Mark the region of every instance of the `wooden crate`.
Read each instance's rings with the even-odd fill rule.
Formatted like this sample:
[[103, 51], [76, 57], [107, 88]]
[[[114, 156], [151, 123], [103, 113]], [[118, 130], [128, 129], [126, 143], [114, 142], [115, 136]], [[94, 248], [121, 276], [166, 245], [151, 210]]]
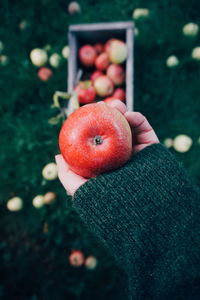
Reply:
[[93, 44], [99, 42], [105, 42], [111, 38], [117, 38], [123, 40], [126, 44], [128, 48], [128, 56], [125, 65], [126, 79], [125, 83], [126, 97], [126, 104], [129, 110], [133, 111], [134, 107], [133, 80], [133, 70], [134, 62], [133, 58], [134, 28], [134, 22], [112, 22], [110, 23], [82, 24], [74, 25], [69, 26], [68, 38], [70, 50], [70, 55], [68, 63], [68, 92], [71, 93], [76, 85], [77, 77], [78, 72], [80, 68], [78, 56], [78, 50], [82, 45], [87, 44]]

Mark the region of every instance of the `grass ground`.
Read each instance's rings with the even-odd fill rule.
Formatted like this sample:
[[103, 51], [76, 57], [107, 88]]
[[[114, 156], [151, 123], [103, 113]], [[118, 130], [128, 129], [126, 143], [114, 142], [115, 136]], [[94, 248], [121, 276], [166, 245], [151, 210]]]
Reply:
[[[66, 90], [67, 61], [63, 59], [59, 69], [53, 69], [54, 75], [48, 82], [41, 82], [37, 76], [37, 68], [30, 62], [29, 55], [32, 48], [50, 46], [49, 54], [60, 52], [67, 43], [68, 24], [131, 20], [134, 8], [143, 7], [150, 9], [150, 16], [135, 21], [140, 34], [135, 40], [135, 60], [134, 71], [135, 109], [145, 114], [155, 129], [161, 141], [168, 137], [173, 138], [179, 134], [187, 134], [193, 139], [191, 150], [183, 154], [170, 149], [184, 165], [195, 183], [200, 184], [200, 160], [198, 143], [200, 124], [199, 118], [200, 114], [200, 62], [191, 58], [192, 49], [200, 44], [200, 33], [195, 37], [185, 37], [182, 33], [182, 26], [190, 21], [200, 25], [200, 4], [198, 0], [157, 1], [153, 0], [146, 1], [142, 0], [131, 1], [127, 0], [100, 1], [80, 0], [81, 13], [73, 16], [67, 13], [68, 1], [39, 0], [33, 1], [2, 0], [0, 8], [1, 21], [0, 32], [0, 40], [4, 46], [0, 53], [8, 57], [8, 63], [0, 66], [0, 163], [1, 167], [0, 182], [1, 241], [0, 245], [2, 278], [0, 288], [0, 298], [5, 299], [53, 299], [116, 299], [118, 281], [121, 275], [107, 253], [87, 231], [71, 207], [71, 201], [66, 195], [58, 181], [45, 181], [42, 176], [42, 168], [48, 163], [54, 161], [54, 156], [58, 151], [57, 138], [61, 123], [53, 126], [47, 120], [56, 115], [56, 110], [51, 108], [53, 92], [57, 90]], [[93, 271], [89, 271], [84, 268], [75, 269], [68, 264], [68, 256], [72, 249], [80, 249], [87, 255], [93, 254], [99, 259], [99, 266]], [[43, 194], [49, 190], [57, 193], [59, 199], [53, 206], [37, 209], [32, 206], [32, 199], [38, 194]], [[24, 206], [22, 210], [14, 213], [7, 210], [6, 201], [15, 195], [23, 198]], [[174, 53], [179, 59], [180, 63], [177, 67], [171, 68], [166, 67], [166, 58]], [[21, 21], [26, 21], [26, 28], [20, 29]], [[48, 233], [43, 229], [48, 223]]]

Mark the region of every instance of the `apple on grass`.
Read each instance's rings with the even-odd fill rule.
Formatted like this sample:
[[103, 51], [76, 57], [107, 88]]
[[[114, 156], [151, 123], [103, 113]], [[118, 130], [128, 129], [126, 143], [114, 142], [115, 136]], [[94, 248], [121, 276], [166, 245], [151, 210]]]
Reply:
[[116, 109], [109, 106], [103, 102], [96, 103], [85, 105], [80, 108], [70, 115], [63, 125], [59, 135], [59, 145], [61, 153], [68, 164], [70, 169], [81, 176], [88, 178], [94, 177], [102, 173], [116, 169], [122, 166], [130, 159], [132, 152], [132, 133], [128, 122], [121, 112]]
[[31, 61], [35, 66], [40, 67], [44, 66], [47, 62], [48, 61], [48, 57], [47, 53], [44, 49], [37, 48], [33, 49], [30, 53], [30, 57]]
[[115, 86], [116, 85], [122, 85], [120, 84], [124, 83], [125, 79], [125, 74], [124, 69], [121, 65], [117, 64], [111, 64], [107, 69], [107, 73], [106, 71], [107, 76], [111, 79]]
[[53, 71], [49, 68], [45, 67], [41, 67], [38, 71], [38, 73], [37, 73], [40, 80], [44, 81], [48, 81], [53, 74]]
[[84, 256], [83, 252], [79, 250], [73, 250], [69, 256], [69, 261], [70, 265], [74, 266], [75, 267], [79, 267], [83, 265], [85, 259]]
[[86, 45], [82, 46], [79, 50], [79, 57], [82, 64], [86, 67], [92, 67], [94, 64], [95, 60], [97, 56], [97, 54], [95, 48], [90, 45]]
[[111, 95], [113, 93], [114, 87], [113, 83], [109, 77], [105, 75], [103, 75], [99, 77], [94, 81], [94, 87], [96, 91], [98, 96], [105, 97]]
[[82, 81], [77, 85], [79, 86], [76, 86], [75, 90], [77, 94], [78, 100], [80, 104], [85, 104], [94, 102], [96, 96], [96, 92], [95, 89], [92, 84], [92, 81]]
[[75, 1], [71, 1], [73, 2], [70, 2], [68, 6], [68, 10], [69, 14], [74, 15], [72, 14], [80, 13], [81, 9], [79, 3]]

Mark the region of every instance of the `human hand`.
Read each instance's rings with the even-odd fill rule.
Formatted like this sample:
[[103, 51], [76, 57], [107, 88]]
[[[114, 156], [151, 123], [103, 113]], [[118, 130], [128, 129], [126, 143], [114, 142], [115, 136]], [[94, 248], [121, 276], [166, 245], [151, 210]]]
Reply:
[[[133, 139], [133, 154], [134, 154], [148, 146], [154, 144], [159, 143], [158, 137], [156, 135], [153, 129], [145, 117], [141, 113], [137, 112], [133, 112], [127, 111], [125, 104], [118, 100], [114, 100], [107, 105], [109, 105], [117, 109], [123, 114], [129, 123], [132, 131]], [[85, 183], [88, 179], [78, 175], [71, 170], [68, 165], [65, 161], [61, 154], [60, 155], [56, 155], [55, 159], [58, 167], [58, 176], [62, 184], [66, 190], [69, 195], [73, 195], [79, 187]]]

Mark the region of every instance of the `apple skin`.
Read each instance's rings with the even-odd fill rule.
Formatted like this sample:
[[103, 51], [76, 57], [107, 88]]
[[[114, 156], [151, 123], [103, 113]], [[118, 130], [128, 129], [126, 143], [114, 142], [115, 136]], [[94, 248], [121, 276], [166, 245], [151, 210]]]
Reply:
[[106, 70], [109, 64], [109, 57], [107, 53], [105, 52], [102, 53], [97, 57], [95, 61], [95, 65], [97, 69], [98, 70], [102, 70], [100, 71]]
[[105, 172], [117, 169], [126, 163], [130, 158], [132, 154], [132, 133], [128, 122], [121, 112], [103, 102], [99, 102], [92, 104], [84, 105], [70, 115], [64, 123], [59, 134], [59, 145], [61, 153], [69, 166], [69, 168], [77, 174], [86, 178], [94, 177]]
[[45, 67], [41, 67], [38, 71], [38, 73], [37, 73], [40, 80], [44, 81], [48, 81], [51, 76], [52, 78], [53, 72], [50, 68]]
[[77, 91], [78, 100], [80, 104], [86, 104], [94, 102], [96, 95], [96, 91], [94, 87], [92, 86], [92, 82], [90, 81], [83, 81], [82, 83], [81, 81], [75, 89], [76, 93]]
[[126, 94], [124, 89], [122, 88], [117, 88], [114, 92], [112, 96], [118, 98], [116, 99], [120, 99], [120, 100], [125, 102]]
[[77, 2], [73, 1], [69, 3], [68, 10], [69, 14], [74, 15], [72, 14], [80, 13], [81, 9], [79, 4]]
[[121, 65], [115, 64], [111, 64], [107, 69], [107, 73], [106, 71], [107, 76], [111, 79], [115, 86], [116, 85], [120, 85], [124, 83], [125, 79], [125, 74], [124, 69]]
[[82, 64], [86, 67], [90, 67], [94, 66], [95, 58], [96, 60], [97, 54], [95, 48], [90, 45], [86, 45], [82, 46], [79, 50], [79, 57]]
[[103, 75], [104, 75], [102, 71], [98, 70], [96, 71], [95, 71], [91, 74], [90, 79], [93, 83], [98, 77], [99, 77]]
[[126, 59], [128, 54], [128, 50], [126, 45], [123, 41], [117, 40], [110, 42], [109, 54], [109, 58], [112, 63], [119, 64], [123, 63]]
[[113, 82], [105, 75], [98, 77], [94, 82], [94, 86], [96, 91], [99, 96], [105, 97], [111, 95], [113, 93], [114, 87]]
[[108, 55], [110, 52], [110, 48], [111, 44], [113, 41], [117, 41], [117, 39], [113, 38], [110, 39], [106, 42], [104, 48], [106, 53], [107, 51]]
[[95, 51], [96, 49], [97, 54], [102, 54], [100, 53], [104, 52], [104, 45], [101, 43], [97, 43], [94, 45]]
[[70, 265], [74, 266], [75, 267], [81, 267], [79, 266], [83, 265], [85, 257], [84, 259], [84, 255], [82, 251], [78, 250], [73, 250], [71, 254], [69, 256], [69, 261]]

